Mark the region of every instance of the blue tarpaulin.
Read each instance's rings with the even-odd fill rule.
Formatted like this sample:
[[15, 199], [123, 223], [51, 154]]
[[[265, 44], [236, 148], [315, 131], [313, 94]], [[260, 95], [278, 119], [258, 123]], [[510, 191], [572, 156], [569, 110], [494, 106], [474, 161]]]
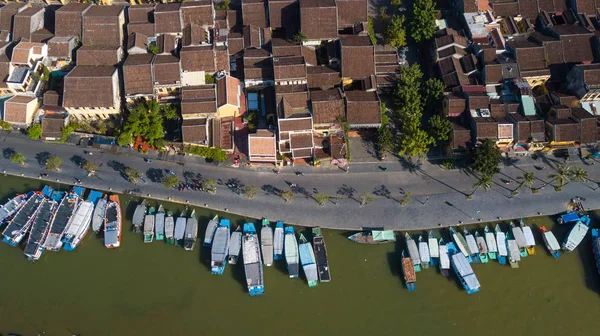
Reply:
[[570, 212], [572, 213], [568, 213], [561, 216], [561, 218], [563, 221], [563, 223], [573, 222], [579, 220], [579, 216], [578, 213], [574, 212]]

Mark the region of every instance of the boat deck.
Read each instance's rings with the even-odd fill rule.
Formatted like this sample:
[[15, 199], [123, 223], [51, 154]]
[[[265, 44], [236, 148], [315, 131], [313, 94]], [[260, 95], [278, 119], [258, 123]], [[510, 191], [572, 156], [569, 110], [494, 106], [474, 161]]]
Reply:
[[464, 256], [459, 253], [454, 253], [451, 257], [452, 262], [456, 271], [463, 280], [466, 286], [470, 289], [476, 289], [480, 287], [480, 284], [472, 269], [472, 268], [468, 261]]
[[29, 236], [25, 250], [25, 255], [32, 257], [41, 252], [41, 245], [45, 239], [56, 204], [54, 200], [43, 199], [40, 205], [40, 208], [36, 215], [30, 230]]
[[430, 261], [429, 248], [426, 242], [419, 242], [419, 253], [420, 259], [422, 263], [429, 263]]
[[270, 266], [273, 262], [273, 230], [268, 226], [263, 226], [261, 229], [261, 250], [263, 258], [264, 265]]
[[416, 280], [416, 274], [413, 267], [412, 260], [409, 258], [402, 258], [402, 265], [403, 269], [404, 277], [407, 282], [415, 282]]
[[527, 246], [532, 246], [536, 245], [535, 240], [531, 227], [527, 226], [523, 226], [522, 229]]
[[507, 242], [508, 248], [509, 258], [517, 262], [521, 260], [521, 258], [518, 244], [517, 244], [516, 240], [512, 239], [508, 239]]
[[488, 249], [488, 251], [493, 253], [498, 252], [497, 244], [496, 243], [496, 239], [494, 238], [494, 234], [491, 232], [486, 232], [485, 235], [485, 239]]
[[577, 247], [581, 242], [587, 233], [589, 228], [582, 221], [578, 221], [573, 227], [570, 231], [563, 245], [563, 249], [570, 252], [577, 248]]
[[557, 240], [555, 236], [551, 231], [546, 231], [548, 232], [543, 232], [545, 239], [550, 250], [556, 251], [560, 250], [560, 245]]
[[215, 266], [221, 266], [225, 264], [229, 249], [230, 231], [229, 226], [219, 226], [215, 232], [212, 244], [211, 251], [211, 265], [213, 262]]
[[43, 198], [42, 194], [34, 194], [21, 208], [15, 215], [13, 219], [9, 222], [2, 235], [9, 237], [13, 237], [19, 234], [22, 230], [26, 230], [32, 218], [35, 214], [41, 204], [40, 203]]
[[213, 238], [216, 230], [219, 224], [218, 219], [218, 217], [214, 217], [216, 218], [211, 219], [207, 225], [207, 227], [205, 231], [205, 234], [203, 244], [205, 246], [210, 246], [212, 243]]
[[321, 282], [328, 282], [331, 280], [326, 247], [324, 239], [322, 236], [315, 236], [313, 239], [314, 250], [317, 267], [319, 278]]
[[439, 247], [438, 240], [435, 238], [428, 238], [428, 242], [429, 252], [431, 258], [439, 258], [440, 253], [439, 251]]
[[454, 232], [452, 235], [453, 240], [461, 253], [466, 257], [466, 256], [470, 255], [466, 240], [465, 239], [459, 232]]
[[97, 203], [93, 213], [92, 223], [92, 227], [93, 231], [98, 232], [101, 228], [104, 223], [104, 218], [106, 210], [107, 203], [107, 199], [106, 198], [102, 198]]
[[314, 252], [312, 246], [309, 242], [299, 244], [299, 250], [300, 260], [309, 284], [315, 281], [318, 281], [318, 275], [315, 262], [315, 257]]
[[241, 249], [242, 233], [238, 231], [234, 231], [231, 235], [229, 246], [229, 255], [231, 256], [235, 256], [239, 257], [240, 251]]
[[163, 212], [158, 212], [155, 216], [155, 229], [156, 235], [164, 235], [165, 229], [165, 213]]
[[175, 223], [174, 235], [174, 239], [179, 240], [183, 239], [185, 235], [186, 222], [186, 218], [184, 217], [178, 217]]
[[164, 223], [165, 235], [166, 238], [169, 239], [174, 237], [174, 220], [172, 216], [167, 216]]
[[25, 203], [26, 199], [26, 195], [22, 194], [16, 196], [12, 199], [7, 202], [1, 207], [0, 208], [0, 225], [2, 225], [4, 221], [10, 217]]
[[469, 234], [465, 236], [465, 239], [467, 243], [468, 249], [469, 250], [471, 255], [479, 253], [479, 251], [475, 238], [472, 234]]
[[52, 250], [60, 249], [61, 245], [60, 240], [72, 215], [80, 202], [80, 197], [74, 193], [69, 193], [61, 201], [55, 213], [50, 226], [49, 232], [43, 244], [45, 248]]
[[83, 231], [87, 229], [92, 217], [94, 206], [92, 202], [86, 200], [86, 201], [81, 202], [78, 208], [75, 213], [72, 217], [65, 231], [65, 236], [72, 237], [80, 235]]
[[193, 246], [197, 238], [198, 230], [198, 223], [196, 218], [195, 217], [191, 217], [187, 219], [185, 230], [184, 243], [184, 247], [188, 249], [194, 248], [193, 247]]
[[421, 262], [418, 248], [414, 240], [411, 239], [406, 241], [410, 258], [412, 259], [414, 265], [419, 265]]
[[120, 213], [119, 204], [114, 202], [110, 202], [107, 207], [106, 212], [106, 220], [104, 238], [104, 242], [106, 246], [115, 246], [119, 244], [120, 228]]
[[486, 242], [484, 238], [480, 236], [478, 236], [477, 238], [476, 236], [477, 246], [480, 254], [487, 254], [488, 252], [488, 250]]
[[276, 227], [274, 231], [273, 244], [274, 255], [279, 256], [283, 254], [284, 242], [284, 229], [281, 227]]
[[524, 234], [521, 228], [516, 226], [511, 228], [512, 230], [513, 236], [519, 248], [523, 248], [527, 246], [527, 245]]
[[243, 237], [242, 249], [243, 251], [243, 258], [245, 273], [248, 287], [263, 286], [263, 274], [262, 263], [259, 246], [258, 235], [256, 234], [250, 234]]
[[450, 261], [448, 253], [448, 249], [446, 245], [441, 245], [439, 246], [440, 252], [440, 265], [442, 269], [449, 269], [450, 267]]
[[295, 235], [293, 234], [285, 234], [285, 239], [284, 252], [287, 264], [294, 263], [298, 264], [299, 262], [299, 257], [298, 246]]
[[132, 224], [135, 226], [139, 226], [141, 227], [144, 221], [144, 217], [146, 213], [146, 204], [144, 200], [143, 202], [138, 205], [135, 210], [132, 219]]
[[156, 216], [152, 214], [151, 216], [150, 214], [145, 216], [144, 220], [143, 233], [146, 234], [154, 234], [155, 217]]
[[508, 256], [507, 245], [506, 240], [506, 236], [504, 232], [496, 232], [496, 239], [498, 250], [498, 254], [501, 256]]

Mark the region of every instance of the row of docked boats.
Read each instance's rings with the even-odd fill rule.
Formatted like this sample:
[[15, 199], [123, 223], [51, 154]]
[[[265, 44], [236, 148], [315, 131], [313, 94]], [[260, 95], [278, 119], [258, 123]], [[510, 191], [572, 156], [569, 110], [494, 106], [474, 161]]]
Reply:
[[165, 211], [163, 205], [159, 205], [157, 210], [154, 206], [148, 206], [145, 199], [137, 205], [132, 218], [133, 233], [143, 233], [143, 239], [144, 243], [152, 243], [154, 240], [159, 241], [165, 241], [169, 244], [184, 247], [185, 250], [191, 251], [194, 249], [198, 235], [198, 221], [194, 210], [187, 216], [188, 209], [183, 210], [176, 219], [172, 211]]
[[306, 277], [309, 287], [317, 286], [319, 282], [328, 282], [331, 280], [326, 247], [320, 228], [312, 229], [313, 241], [312, 245], [302, 233], [297, 239], [293, 226], [284, 227], [281, 221], [276, 222], [274, 229], [267, 218], [262, 219], [261, 223], [260, 238], [254, 223], [245, 223], [243, 227], [238, 226], [236, 230], [231, 233], [231, 222], [227, 219], [219, 219], [216, 215], [207, 225], [203, 246], [211, 249], [211, 274], [222, 275], [227, 263], [237, 265], [241, 252], [249, 295], [254, 296], [264, 294], [264, 281], [263, 266], [269, 267], [276, 261], [282, 261], [285, 257], [289, 278], [298, 278], [301, 265]]
[[106, 199], [100, 191], [91, 190], [86, 198], [83, 197], [85, 190], [78, 186], [67, 192], [53, 190], [50, 186], [46, 186], [40, 191], [32, 191], [26, 194], [17, 195], [0, 207], [0, 226], [6, 225], [2, 233], [2, 240], [12, 246], [17, 246], [24, 240], [26, 244], [24, 251], [27, 258], [32, 261], [37, 261], [45, 250], [58, 251], [62, 248], [68, 251], [74, 251], [84, 238], [92, 225], [104, 225], [104, 232], [105, 246], [110, 248], [119, 246], [121, 237], [121, 213], [118, 195], [112, 195]]

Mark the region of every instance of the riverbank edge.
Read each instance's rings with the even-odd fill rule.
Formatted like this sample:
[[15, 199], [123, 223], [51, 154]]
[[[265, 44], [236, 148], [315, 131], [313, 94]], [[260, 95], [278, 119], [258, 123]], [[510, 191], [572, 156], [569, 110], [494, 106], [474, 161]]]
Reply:
[[[128, 194], [124, 191], [87, 186], [83, 183], [78, 185], [87, 189], [92, 189], [101, 191], [104, 193], [113, 193], [154, 200], [186, 205], [218, 212], [223, 213], [228, 213], [237, 216], [247, 218], [252, 218], [258, 221], [259, 219], [246, 214], [240, 213], [234, 211], [218, 209], [214, 207], [166, 198], [154, 196], [153, 195], [147, 196], [136, 194]], [[487, 222], [470, 222], [472, 223], [467, 223], [433, 226], [420, 229], [391, 230], [395, 232], [419, 232], [433, 230], [438, 230], [442, 228], [472, 226], [485, 223]], [[54, 180], [41, 177], [42, 176], [35, 177], [23, 174], [17, 174], [4, 171], [1, 173], [5, 176], [10, 176], [27, 179], [40, 181], [50, 183], [57, 183], [71, 188], [76, 185], [61, 182], [59, 178]], [[319, 226], [322, 228], [332, 230], [357, 232], [364, 231], [360, 229], [338, 227], [330, 226]], [[313, 227], [286, 221], [285, 224], [304, 228], [308, 228]], [[522, 218], [503, 218], [496, 220], [508, 222]], [[563, 212], [547, 213], [545, 213], [541, 216], [548, 216], [553, 217]], [[591, 211], [600, 210], [600, 209], [586, 209], [586, 211]], [[535, 218], [536, 216], [524, 217], [525, 218]]]

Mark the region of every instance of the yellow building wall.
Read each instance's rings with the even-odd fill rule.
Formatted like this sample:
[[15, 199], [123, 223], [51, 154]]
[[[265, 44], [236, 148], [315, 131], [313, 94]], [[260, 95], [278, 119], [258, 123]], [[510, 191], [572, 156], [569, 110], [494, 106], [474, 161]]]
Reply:
[[240, 108], [229, 105], [224, 105], [217, 109], [218, 118], [219, 117], [237, 117], [239, 114], [239, 109]]

